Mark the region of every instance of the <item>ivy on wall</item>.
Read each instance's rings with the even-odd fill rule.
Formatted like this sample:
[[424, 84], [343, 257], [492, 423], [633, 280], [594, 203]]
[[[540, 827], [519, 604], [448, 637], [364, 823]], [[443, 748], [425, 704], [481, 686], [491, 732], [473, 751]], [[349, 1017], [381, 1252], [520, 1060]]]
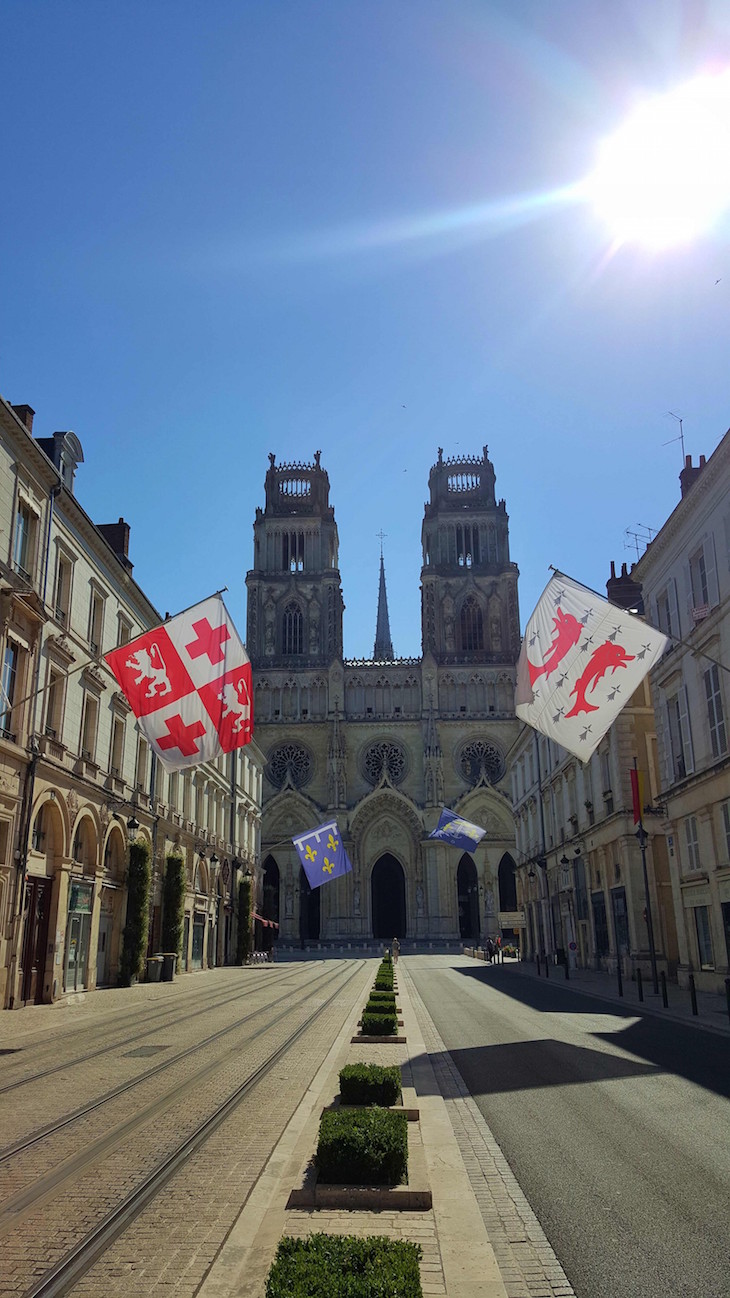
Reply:
[[163, 887], [162, 950], [167, 953], [175, 952], [179, 958], [182, 952], [182, 944], [184, 917], [185, 883], [185, 867], [183, 858], [177, 855], [167, 855]]
[[127, 910], [120, 966], [120, 984], [129, 987], [133, 980], [140, 976], [146, 952], [148, 932], [150, 881], [151, 877], [149, 847], [145, 840], [131, 843], [129, 849], [129, 860]]

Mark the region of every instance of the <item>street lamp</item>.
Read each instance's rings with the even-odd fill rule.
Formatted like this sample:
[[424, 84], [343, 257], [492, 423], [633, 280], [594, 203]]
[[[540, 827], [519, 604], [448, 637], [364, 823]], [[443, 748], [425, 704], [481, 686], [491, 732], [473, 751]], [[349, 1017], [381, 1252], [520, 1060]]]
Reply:
[[211, 867], [215, 867], [218, 863], [219, 859], [215, 853], [212, 853], [210, 857], [210, 863]]
[[133, 814], [127, 821], [127, 829], [130, 841], [131, 842], [135, 841], [140, 828], [140, 824]]

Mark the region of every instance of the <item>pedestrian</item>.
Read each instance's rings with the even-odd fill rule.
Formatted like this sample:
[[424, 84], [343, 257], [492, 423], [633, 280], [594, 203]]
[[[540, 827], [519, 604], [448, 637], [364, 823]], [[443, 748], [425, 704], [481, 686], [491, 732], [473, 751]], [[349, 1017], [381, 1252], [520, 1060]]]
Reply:
[[400, 947], [398, 939], [394, 938], [392, 942], [392, 952], [393, 960], [394, 964], [398, 962]]
[[494, 943], [490, 936], [487, 941], [487, 958], [489, 963], [491, 963], [493, 959], [495, 950]]

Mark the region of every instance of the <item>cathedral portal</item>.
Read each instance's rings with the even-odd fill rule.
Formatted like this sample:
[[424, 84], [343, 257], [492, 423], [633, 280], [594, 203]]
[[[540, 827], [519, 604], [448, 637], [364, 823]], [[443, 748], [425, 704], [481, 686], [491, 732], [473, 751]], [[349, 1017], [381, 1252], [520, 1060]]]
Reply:
[[406, 915], [405, 876], [402, 867], [397, 859], [387, 852], [379, 858], [373, 869], [371, 877], [371, 888], [373, 936], [378, 939], [390, 940], [395, 937], [402, 938], [406, 936]]

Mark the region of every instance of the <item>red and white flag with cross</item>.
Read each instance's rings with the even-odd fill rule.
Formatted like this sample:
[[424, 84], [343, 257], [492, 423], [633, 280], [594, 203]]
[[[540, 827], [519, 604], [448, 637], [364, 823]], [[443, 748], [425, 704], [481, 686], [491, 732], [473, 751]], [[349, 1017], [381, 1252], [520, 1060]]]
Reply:
[[252, 739], [253, 727], [252, 678], [249, 658], [220, 595], [214, 595], [143, 635], [104, 656], [132, 708], [141, 731], [168, 772], [194, 766], [246, 745]]

